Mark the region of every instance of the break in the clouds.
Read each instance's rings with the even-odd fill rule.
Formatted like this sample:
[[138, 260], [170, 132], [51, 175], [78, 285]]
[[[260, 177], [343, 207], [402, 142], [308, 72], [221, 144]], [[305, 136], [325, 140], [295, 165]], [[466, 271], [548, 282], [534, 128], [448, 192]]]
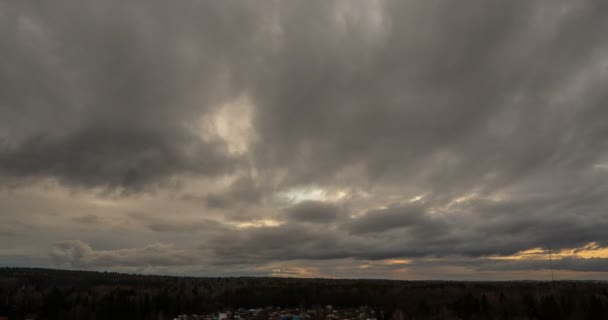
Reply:
[[243, 1], [60, 1], [44, 3], [25, 1], [0, 3], [0, 234], [0, 256], [5, 264], [205, 275], [259, 274], [346, 277], [435, 278], [545, 278], [550, 247], [556, 257], [554, 266], [564, 278], [607, 278], [608, 235], [608, 94], [604, 87], [608, 80], [608, 5], [600, 1], [302, 1], [250, 3]]

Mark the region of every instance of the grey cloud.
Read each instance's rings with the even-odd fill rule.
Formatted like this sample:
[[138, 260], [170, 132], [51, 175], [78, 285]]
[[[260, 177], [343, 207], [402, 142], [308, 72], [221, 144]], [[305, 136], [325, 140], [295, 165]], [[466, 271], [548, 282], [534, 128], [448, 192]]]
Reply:
[[[395, 206], [384, 209], [370, 210], [360, 217], [354, 218], [349, 228], [351, 233], [359, 234], [385, 232], [393, 229], [409, 227], [438, 227], [441, 223], [439, 220], [435, 221], [425, 213], [424, 207], [414, 205], [412, 206]], [[430, 235], [436, 233], [436, 231], [427, 233]]]
[[[25, 65], [29, 56], [31, 72], [19, 72], [37, 80], [43, 89], [33, 95], [58, 109], [52, 112], [22, 98], [29, 94], [9, 94], [5, 97], [11, 145], [3, 153], [4, 171], [17, 176], [62, 176], [69, 181], [112, 186], [139, 186], [180, 173], [214, 174], [229, 169], [231, 163], [218, 144], [199, 141], [182, 124], [208, 111], [213, 102], [248, 92], [255, 101], [255, 130], [261, 136], [254, 148], [255, 166], [272, 175], [279, 167], [289, 172], [286, 183], [329, 182], [351, 166], [364, 168], [362, 173], [346, 178], [362, 184], [367, 179], [402, 184], [404, 180], [426, 189], [443, 191], [476, 186], [484, 176], [484, 188], [512, 182], [532, 172], [541, 179], [555, 172], [575, 172], [594, 163], [606, 132], [601, 122], [603, 93], [595, 83], [601, 83], [601, 74], [589, 74], [598, 81], [585, 84], [576, 97], [554, 98], [576, 84], [574, 79], [594, 62], [607, 24], [601, 19], [602, 5], [592, 1], [555, 5], [551, 2], [510, 2], [453, 4], [445, 0], [430, 4], [386, 2], [370, 9], [361, 4], [310, 2], [306, 4], [280, 4], [257, 11], [247, 5], [183, 3], [166, 6], [154, 1], [143, 11], [124, 3], [120, 14], [104, 17], [105, 4], [85, 5], [67, 1], [30, 8], [23, 4], [9, 7], [23, 19], [7, 19], [8, 28], [7, 39], [19, 52], [6, 61], [7, 65]], [[40, 60], [16, 35], [37, 37], [38, 28], [52, 34], [43, 48], [59, 61]], [[80, 105], [60, 90], [73, 84], [79, 92]], [[212, 195], [209, 204], [223, 207], [232, 200]], [[68, 20], [54, 19], [69, 3], [73, 13]], [[76, 70], [75, 79], [47, 79], [68, 73], [63, 69]], [[56, 123], [52, 138], [36, 139], [36, 127], [39, 135], [51, 132], [48, 123]], [[28, 111], [18, 118], [17, 106]], [[187, 51], [197, 59], [189, 65]], [[355, 14], [366, 9], [372, 10], [367, 16]], [[64, 53], [73, 60], [65, 62], [60, 59]]]
[[92, 214], [87, 214], [89, 215], [86, 215], [75, 217], [72, 219], [73, 221], [85, 224], [97, 224], [101, 222], [103, 220], [97, 216]]
[[[346, 170], [352, 167], [362, 168], [361, 173], [344, 178], [356, 184], [371, 180], [380, 183], [413, 184], [429, 190], [444, 192], [457, 188], [468, 189], [483, 183], [485, 188], [506, 185], [530, 174], [542, 179], [556, 172], [573, 173], [593, 164], [600, 154], [601, 136], [605, 136], [604, 126], [593, 118], [603, 113], [601, 105], [605, 95], [599, 88], [602, 76], [597, 74], [588, 75], [598, 80], [589, 83], [579, 95], [564, 97], [561, 101], [555, 97], [574, 84], [572, 79], [600, 57], [593, 54], [602, 48], [600, 36], [607, 27], [594, 1], [586, 1], [549, 10], [553, 3], [496, 2], [489, 4], [476, 1], [465, 4], [440, 1], [430, 4], [388, 2], [379, 9], [384, 19], [373, 36], [361, 29], [368, 25], [348, 15], [344, 26], [334, 19], [334, 12], [323, 5], [307, 7], [303, 13], [287, 6], [281, 21], [283, 35], [281, 45], [273, 64], [253, 92], [257, 100], [256, 126], [261, 137], [256, 147], [258, 166], [273, 170], [283, 166], [289, 173], [285, 183], [333, 183]], [[544, 20], [561, 31], [557, 34], [548, 31], [538, 19], [541, 12], [545, 12]]]
[[18, 235], [19, 233], [16, 231], [14, 226], [0, 224], [0, 237], [14, 237]]
[[[56, 178], [69, 185], [89, 187], [103, 187], [125, 191], [140, 190], [185, 174], [194, 174], [214, 176], [232, 170], [236, 160], [228, 154], [222, 140], [202, 139], [197, 131], [198, 119], [204, 120], [214, 106], [237, 93], [236, 83], [231, 80], [231, 61], [236, 52], [245, 54], [250, 33], [257, 29], [250, 26], [254, 17], [246, 6], [189, 2], [166, 6], [163, 1], [152, 1], [142, 7], [132, 2], [114, 2], [85, 3], [74, 1], [58, 1], [51, 4], [14, 3], [3, 5], [2, 51], [3, 55], [0, 81], [5, 84], [0, 92], [0, 174], [13, 183], [20, 184], [27, 179]], [[216, 28], [226, 23], [231, 20], [230, 27]], [[237, 22], [231, 19], [241, 15]]]
[[159, 232], [182, 233], [199, 232], [212, 230], [218, 232], [223, 231], [227, 231], [227, 227], [219, 222], [209, 219], [202, 218], [182, 217], [175, 215], [171, 218], [162, 218], [153, 215], [149, 215], [139, 212], [132, 212], [127, 215], [139, 224], [143, 224], [147, 228], [153, 231]]
[[286, 215], [288, 219], [299, 222], [322, 223], [330, 223], [338, 219], [342, 210], [338, 205], [319, 201], [303, 201], [286, 209]]
[[229, 209], [246, 205], [254, 205], [262, 201], [263, 191], [262, 186], [250, 176], [241, 176], [232, 183], [222, 193], [213, 193], [202, 197], [208, 207], [218, 209]]
[[159, 232], [175, 232], [179, 233], [188, 232], [192, 232], [201, 231], [221, 227], [221, 224], [214, 221], [208, 220], [203, 221], [173, 221], [175, 222], [167, 221], [162, 221], [149, 223], [147, 226], [151, 230]]
[[[607, 246], [608, 144], [606, 72], [608, 4], [596, 1], [438, 1], [426, 2], [394, 1], [369, 2], [333, 1], [278, 2], [255, 5], [232, 2], [150, 1], [145, 6], [129, 1], [60, 1], [44, 4], [21, 2], [0, 5], [0, 17], [0, 178], [3, 185], [24, 185], [51, 177], [72, 188], [105, 188], [129, 193], [177, 185], [181, 177], [208, 177], [211, 185], [215, 178], [238, 177], [228, 188], [209, 188], [211, 193], [181, 198], [202, 200], [211, 213], [201, 212], [206, 218], [241, 219], [281, 218], [282, 226], [235, 229], [218, 222], [218, 232], [199, 240], [218, 263], [268, 262], [286, 259], [374, 259], [458, 255], [468, 257], [506, 255], [534, 247], [576, 248], [592, 242]], [[243, 96], [252, 103], [251, 143], [244, 154], [232, 154], [223, 138], [202, 136], [197, 127], [209, 123], [217, 106]], [[329, 203], [303, 202], [286, 209], [271, 201], [279, 192], [311, 185], [328, 192], [357, 189], [340, 200], [345, 212]], [[179, 219], [141, 222], [147, 229], [184, 234], [209, 226]], [[59, 259], [94, 265], [101, 253], [80, 244], [57, 250]], [[407, 205], [408, 198], [424, 196], [422, 201]], [[564, 262], [565, 266], [582, 269], [576, 262]]]
[[492, 270], [495, 271], [531, 270], [549, 270], [552, 268], [557, 271], [561, 270], [587, 272], [608, 272], [608, 258], [589, 258], [568, 257], [564, 258], [554, 259], [552, 262], [547, 259], [502, 260], [494, 261], [484, 261], [479, 268], [479, 270], [486, 271]]
[[257, 263], [278, 260], [308, 259], [319, 260], [340, 258], [352, 255], [349, 246], [336, 234], [330, 230], [310, 228], [294, 225], [285, 225], [278, 227], [261, 227], [242, 229], [237, 232], [225, 233], [211, 239], [201, 248], [211, 250], [218, 264], [228, 264]]
[[194, 254], [186, 253], [175, 249], [171, 246], [162, 244], [154, 244], [140, 248], [119, 249], [113, 250], [99, 250], [93, 249], [89, 244], [76, 240], [74, 241], [65, 241], [56, 243], [52, 246], [51, 255], [53, 262], [58, 266], [77, 268], [93, 268], [143, 266], [174, 266], [191, 265], [196, 264], [199, 260]]
[[[562, 196], [556, 196], [496, 202], [480, 200], [453, 206], [450, 212], [441, 214], [432, 214], [428, 212], [432, 207], [429, 203], [404, 205], [396, 204], [383, 209], [370, 210], [361, 216], [339, 220], [334, 224], [303, 224], [294, 219], [288, 220], [281, 226], [271, 227], [247, 228], [214, 237], [203, 246], [212, 251], [216, 259], [225, 263], [303, 259], [318, 260], [349, 258], [364, 260], [378, 260], [394, 258], [414, 258], [463, 256], [469, 259], [481, 259], [488, 256], [509, 255], [532, 248], [550, 246], [555, 249], [579, 248], [595, 240], [601, 247], [606, 245], [604, 231], [608, 226], [608, 220], [594, 215], [590, 219], [576, 215], [583, 208], [572, 207], [572, 213], [559, 206], [554, 206]], [[304, 202], [303, 206], [310, 205]]]
[[[18, 148], [7, 151], [0, 156], [1, 167], [7, 172], [27, 179], [34, 175], [41, 177], [60, 177], [62, 181], [77, 186], [99, 186], [113, 188], [122, 188], [126, 191], [138, 190], [175, 174], [192, 173], [210, 173], [224, 170], [227, 160], [213, 150], [219, 150], [212, 145], [201, 144], [192, 138], [180, 138], [179, 146], [172, 145], [176, 141], [167, 141], [156, 133], [151, 132], [147, 133], [142, 130], [131, 130], [118, 132], [118, 128], [100, 128], [85, 132], [75, 132], [69, 137], [56, 139], [33, 137], [21, 144]], [[188, 153], [195, 154], [194, 159]]]

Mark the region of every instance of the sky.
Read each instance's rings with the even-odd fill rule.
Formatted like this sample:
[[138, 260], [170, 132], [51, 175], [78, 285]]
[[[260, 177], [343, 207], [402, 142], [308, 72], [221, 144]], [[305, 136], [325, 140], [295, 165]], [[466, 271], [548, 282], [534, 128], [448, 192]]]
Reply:
[[589, 0], [487, 1], [410, 0], [210, 1], [205, 0], [0, 1], [0, 266], [42, 267], [178, 275], [481, 280], [552, 279], [584, 279], [608, 279], [608, 38], [608, 2]]

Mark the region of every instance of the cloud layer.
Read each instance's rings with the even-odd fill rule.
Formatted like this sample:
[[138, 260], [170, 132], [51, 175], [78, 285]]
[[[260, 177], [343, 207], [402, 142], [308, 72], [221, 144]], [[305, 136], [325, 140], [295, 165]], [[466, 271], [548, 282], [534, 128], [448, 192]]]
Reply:
[[[251, 274], [282, 265], [312, 275], [347, 276], [354, 270], [374, 270], [374, 277], [458, 277], [472, 270], [485, 271], [491, 279], [498, 271], [529, 272], [532, 278], [546, 264], [545, 257], [513, 259], [528, 249], [552, 247], [556, 252], [589, 251], [590, 242], [599, 247], [597, 257], [579, 253], [560, 256], [554, 267], [572, 272], [605, 272], [608, 218], [608, 134], [605, 82], [608, 77], [607, 4], [595, 1], [410, 1], [343, 1], [269, 2], [256, 5], [232, 2], [99, 1], [86, 2], [63, 0], [45, 4], [22, 2], [0, 4], [0, 186], [0, 238], [0, 255], [18, 264], [26, 256], [43, 264], [79, 268], [117, 268], [158, 267], [167, 272]], [[389, 261], [407, 259], [411, 273], [390, 273], [407, 268]], [[422, 276], [425, 266], [437, 271]]]

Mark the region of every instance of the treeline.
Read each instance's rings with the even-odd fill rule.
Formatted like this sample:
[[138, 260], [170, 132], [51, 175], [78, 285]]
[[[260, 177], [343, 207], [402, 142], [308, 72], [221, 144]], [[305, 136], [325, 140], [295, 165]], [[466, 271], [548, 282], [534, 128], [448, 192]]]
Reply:
[[272, 306], [291, 307], [307, 307], [330, 305], [342, 307], [352, 307], [367, 305], [383, 311], [386, 319], [608, 319], [608, 284], [597, 282], [453, 282], [427, 281], [349, 280], [238, 277], [230, 278], [204, 278], [134, 275], [100, 272], [50, 270], [45, 269], [1, 268], [0, 273], [0, 315], [13, 319], [167, 319], [179, 314], [202, 313], [233, 308], [252, 308]]

